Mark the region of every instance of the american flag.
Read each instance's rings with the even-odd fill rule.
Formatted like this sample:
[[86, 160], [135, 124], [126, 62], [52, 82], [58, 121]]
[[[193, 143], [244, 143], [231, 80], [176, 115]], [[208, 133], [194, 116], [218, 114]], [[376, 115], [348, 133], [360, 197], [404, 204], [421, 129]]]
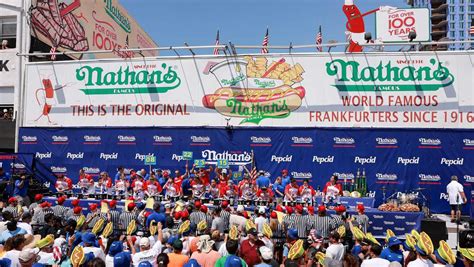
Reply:
[[124, 49], [128, 49], [129, 47], [129, 36], [127, 35], [125, 42], [125, 44]]
[[317, 34], [316, 39], [316, 43], [317, 49], [320, 53], [321, 52], [323, 51], [323, 47], [321, 46], [322, 44], [323, 39], [322, 38], [322, 33], [321, 26], [319, 26], [319, 32]]
[[474, 18], [471, 22], [471, 25], [469, 30], [469, 34], [474, 35]]
[[[54, 46], [52, 46], [50, 50], [50, 53], [56, 53], [56, 47]], [[56, 55], [54, 54], [51, 55], [51, 59], [52, 61], [56, 60]]]
[[267, 54], [268, 52], [267, 45], [268, 47], [269, 39], [269, 32], [268, 28], [267, 28], [265, 36], [263, 40], [262, 45], [263, 46], [261, 50], [262, 55], [263, 54]]
[[[215, 42], [215, 46], [218, 46], [220, 44], [219, 39], [219, 31], [217, 31], [216, 41]], [[219, 51], [218, 47], [215, 47], [213, 51], [214, 56], [215, 55], [219, 55]]]

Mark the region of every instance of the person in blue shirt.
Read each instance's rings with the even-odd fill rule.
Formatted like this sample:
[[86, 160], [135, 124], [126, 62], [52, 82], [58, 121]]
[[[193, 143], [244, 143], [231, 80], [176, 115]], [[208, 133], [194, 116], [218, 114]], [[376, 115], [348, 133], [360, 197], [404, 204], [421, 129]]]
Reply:
[[7, 171], [6, 173], [2, 167], [0, 167], [0, 194], [2, 194], [3, 200], [7, 200], [11, 195], [11, 187], [9, 183], [11, 178], [10, 174]]
[[159, 222], [163, 225], [165, 225], [166, 221], [166, 217], [165, 213], [161, 212], [160, 207], [161, 209], [161, 207], [160, 203], [156, 202], [155, 202], [153, 206], [153, 213], [148, 216], [146, 222], [146, 227], [148, 228], [151, 222], [154, 221], [157, 223]]
[[285, 192], [285, 188], [282, 183], [282, 179], [280, 176], [276, 178], [275, 182], [272, 187], [274, 194], [276, 198], [284, 198]]
[[27, 234], [26, 230], [22, 228], [17, 227], [17, 223], [15, 220], [11, 220], [6, 224], [7, 228], [7, 231], [2, 232], [0, 235], [0, 244], [4, 244], [8, 238], [9, 239], [11, 237], [22, 234]]
[[124, 167], [121, 166], [117, 168], [117, 172], [114, 178], [114, 183], [119, 180], [122, 174], [125, 175], [124, 172]]
[[163, 174], [162, 169], [157, 169], [156, 172], [155, 176], [158, 182], [162, 188], [166, 184], [167, 180], [168, 179], [164, 178]]
[[403, 243], [396, 237], [394, 236], [389, 238], [387, 248], [383, 249], [380, 258], [388, 260], [390, 262], [396, 261], [400, 263], [401, 264], [403, 264], [403, 253], [400, 248], [400, 245]]
[[25, 198], [27, 198], [27, 193], [29, 186], [29, 179], [27, 179], [26, 175], [21, 175], [20, 178], [15, 181], [15, 186], [13, 194], [15, 196], [20, 196], [24, 199], [24, 203], [29, 205], [29, 201]]
[[263, 171], [259, 171], [259, 176], [256, 180], [257, 187], [258, 187], [259, 189], [264, 187], [269, 189], [271, 181], [270, 180], [266, 175], [265, 177], [265, 172]]
[[284, 188], [289, 184], [290, 184], [291, 177], [290, 176], [287, 169], [283, 169], [285, 170], [282, 170], [281, 175], [283, 188]]
[[185, 196], [191, 196], [193, 195], [192, 188], [193, 183], [195, 176], [194, 174], [190, 174], [189, 177], [187, 177], [183, 180], [181, 185], [183, 194]]

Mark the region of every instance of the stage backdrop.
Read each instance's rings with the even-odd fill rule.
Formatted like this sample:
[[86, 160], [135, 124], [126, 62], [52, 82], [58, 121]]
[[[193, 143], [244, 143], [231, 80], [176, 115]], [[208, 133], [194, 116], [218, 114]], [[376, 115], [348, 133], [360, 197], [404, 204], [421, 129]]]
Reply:
[[365, 172], [368, 180], [369, 196], [375, 197], [377, 205], [381, 203], [383, 185], [387, 188], [387, 197], [394, 193], [409, 191], [419, 187], [426, 188], [423, 192], [431, 203], [432, 210], [436, 212], [445, 212], [449, 210], [445, 189], [450, 180], [451, 175], [457, 175], [461, 183], [465, 184], [468, 197], [470, 198], [470, 183], [474, 181], [474, 141], [471, 130], [420, 130], [368, 129], [278, 128], [274, 129], [252, 128], [241, 128], [230, 130], [218, 128], [39, 128], [22, 128], [20, 131], [19, 148], [22, 153], [33, 153], [39, 164], [38, 171], [44, 173], [65, 173], [76, 182], [79, 169], [83, 168], [86, 172], [96, 176], [101, 171], [108, 171], [113, 177], [118, 166], [137, 169], [144, 168], [144, 160], [147, 155], [154, 155], [157, 159], [157, 167], [172, 170], [178, 169], [183, 171], [186, 163], [182, 155], [184, 150], [193, 152], [193, 159], [204, 159], [207, 163], [215, 165], [218, 160], [226, 159], [234, 172], [239, 172], [239, 166], [250, 163], [253, 150], [258, 168], [264, 170], [274, 179], [282, 169], [289, 169], [292, 176], [299, 179], [308, 178], [314, 187], [323, 186], [333, 173], [337, 173], [342, 181], [353, 179], [358, 169]]
[[263, 55], [231, 57], [199, 57], [176, 59], [145, 59], [47, 62], [27, 64], [23, 127], [71, 127], [84, 126], [88, 127], [185, 126], [224, 126], [228, 124], [245, 126], [314, 127], [369, 127], [402, 128], [474, 128], [473, 51], [450, 52], [371, 53], [363, 54], [325, 53], [305, 55]]

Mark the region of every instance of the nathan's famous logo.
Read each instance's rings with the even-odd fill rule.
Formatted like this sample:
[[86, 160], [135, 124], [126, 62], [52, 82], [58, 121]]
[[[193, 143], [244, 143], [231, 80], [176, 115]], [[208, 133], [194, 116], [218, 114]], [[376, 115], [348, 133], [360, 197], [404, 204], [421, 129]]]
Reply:
[[131, 31], [131, 25], [129, 20], [119, 9], [119, 7], [113, 5], [113, 0], [103, 0], [106, 4], [105, 9], [107, 13], [122, 29], [128, 33], [132, 32]]
[[429, 64], [425, 64], [421, 66], [406, 65], [402, 66], [395, 66], [395, 61], [381, 62], [375, 67], [368, 66], [362, 67], [360, 63], [356, 61], [347, 61], [339, 59], [326, 63], [326, 74], [338, 77], [338, 82], [334, 86], [340, 91], [389, 91], [393, 92], [398, 91], [435, 91], [441, 88], [449, 86], [454, 82], [454, 76], [450, 73], [449, 69], [440, 62], [433, 58], [429, 60]]
[[85, 87], [80, 89], [84, 94], [89, 95], [125, 94], [144, 94], [165, 93], [169, 90], [177, 88], [181, 83], [181, 79], [173, 68], [163, 63], [160, 69], [132, 70], [127, 66], [124, 70], [121, 66], [117, 71], [106, 72], [102, 67], [94, 67], [87, 65], [76, 69], [76, 80], [85, 82]]
[[299, 108], [305, 95], [305, 88], [297, 85], [303, 80], [302, 75], [305, 71], [299, 63], [293, 65], [286, 63], [284, 58], [270, 63], [265, 57], [253, 57], [247, 56], [242, 59], [233, 60], [227, 59], [227, 60], [216, 64], [210, 63], [204, 71], [205, 75], [213, 75], [217, 80], [221, 87], [212, 94], [208, 94], [203, 97], [203, 105], [208, 108], [213, 109], [225, 116], [232, 117], [244, 118], [239, 124], [249, 123], [258, 124], [264, 119], [281, 119], [289, 117], [291, 112]]

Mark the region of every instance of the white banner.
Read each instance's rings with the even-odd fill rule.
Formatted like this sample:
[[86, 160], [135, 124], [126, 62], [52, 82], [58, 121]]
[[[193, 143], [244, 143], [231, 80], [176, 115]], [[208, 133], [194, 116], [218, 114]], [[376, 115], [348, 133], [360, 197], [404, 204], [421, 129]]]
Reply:
[[226, 126], [227, 122], [234, 126], [368, 127], [419, 128], [474, 128], [473, 52], [460, 52], [378, 53], [358, 54], [333, 53], [329, 55], [273, 55], [261, 56], [164, 59], [76, 61], [49, 63], [32, 63], [27, 66], [23, 126], [190, 126]]
[[378, 11], [376, 14], [376, 38], [387, 43], [405, 42], [409, 41], [409, 36], [410, 31], [416, 31], [416, 42], [430, 41], [431, 28], [430, 17], [430, 10], [427, 8], [412, 8], [410, 9], [389, 9]]
[[17, 58], [16, 53], [17, 53], [16, 49], [7, 49], [3, 50], [0, 50], [0, 87], [15, 87], [18, 79], [17, 64]]

